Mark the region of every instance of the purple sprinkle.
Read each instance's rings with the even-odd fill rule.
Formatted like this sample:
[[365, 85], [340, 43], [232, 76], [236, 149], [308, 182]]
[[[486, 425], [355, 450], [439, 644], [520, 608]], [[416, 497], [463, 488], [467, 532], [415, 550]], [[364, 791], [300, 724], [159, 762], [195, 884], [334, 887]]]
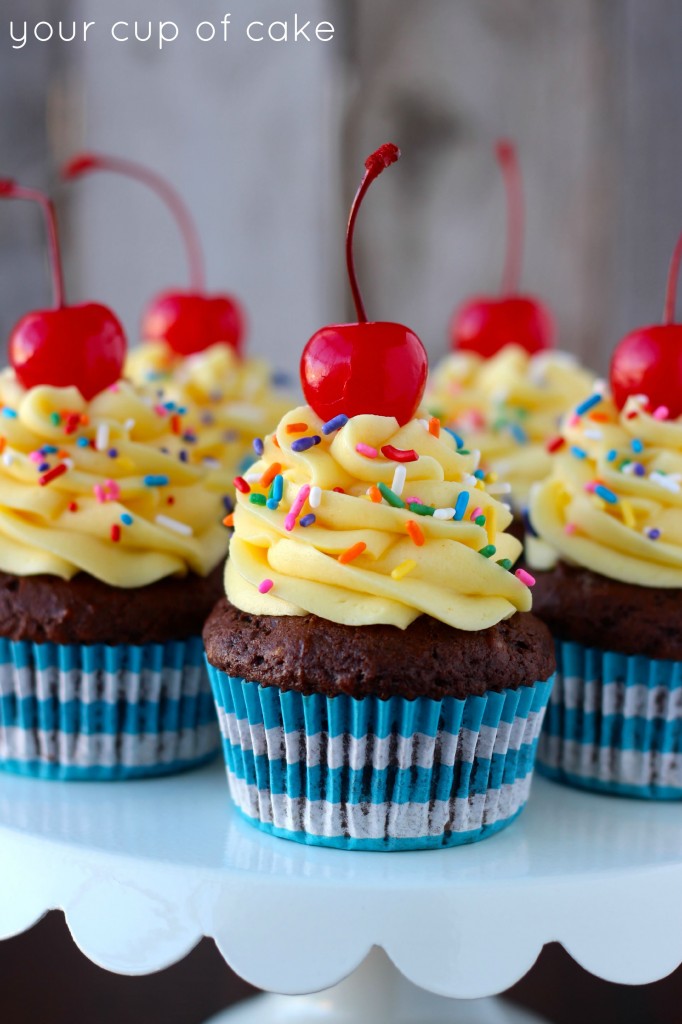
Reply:
[[192, 432], [187, 432], [182, 435], [182, 440], [186, 443], [195, 443], [197, 439], [196, 435]]
[[181, 450], [179, 453], [179, 459], [185, 464], [188, 460], [188, 454], [186, 450]]
[[302, 517], [299, 521], [299, 525], [302, 527], [307, 527], [311, 525], [316, 521], [316, 517], [314, 513], [309, 513]]
[[323, 434], [327, 435], [340, 429], [348, 422], [348, 417], [344, 414], [339, 414], [334, 417], [323, 424], [322, 429]]
[[222, 500], [223, 506], [227, 513], [231, 513], [233, 511], [234, 507], [233, 501], [229, 495], [223, 495]]
[[253, 439], [253, 447], [255, 452], [258, 456], [262, 456], [264, 452], [264, 447], [263, 440], [258, 437]]
[[209, 412], [203, 412], [200, 418], [202, 425], [208, 426], [212, 425], [215, 421], [213, 414]]
[[654, 540], [658, 539], [661, 535], [661, 531], [657, 528], [651, 528], [647, 530], [647, 535], [649, 539]]
[[641, 463], [637, 462], [638, 463], [634, 463], [634, 468], [633, 470], [636, 475], [641, 477], [646, 475], [646, 470], [645, 466]]
[[294, 441], [291, 445], [291, 450], [295, 452], [303, 452], [313, 447], [321, 442], [321, 438], [318, 434], [306, 437], [300, 438]]
[[115, 448], [110, 448], [107, 453], [110, 458], [114, 459], [118, 457], [118, 450]]
[[47, 471], [48, 469], [49, 471], [50, 466], [48, 462], [43, 462], [38, 465], [38, 472], [42, 473]]

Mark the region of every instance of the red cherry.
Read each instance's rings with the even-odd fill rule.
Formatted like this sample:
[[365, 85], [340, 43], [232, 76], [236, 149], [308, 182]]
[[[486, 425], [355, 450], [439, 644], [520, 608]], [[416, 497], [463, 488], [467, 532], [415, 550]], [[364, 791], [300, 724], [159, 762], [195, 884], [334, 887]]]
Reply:
[[39, 385], [76, 386], [87, 401], [121, 377], [126, 351], [126, 339], [122, 325], [112, 311], [100, 304], [91, 303], [74, 306], [65, 306], [62, 268], [55, 211], [52, 202], [43, 193], [3, 180], [0, 184], [0, 197], [35, 201], [41, 206], [46, 218], [56, 308], [29, 312], [13, 328], [9, 341], [9, 357], [18, 379], [26, 389]]
[[554, 344], [556, 332], [553, 316], [545, 304], [533, 297], [518, 294], [523, 241], [523, 199], [519, 164], [515, 146], [509, 140], [500, 140], [495, 149], [506, 187], [508, 221], [506, 258], [502, 286], [502, 297], [478, 297], [465, 301], [456, 311], [452, 319], [450, 330], [452, 348], [473, 351], [486, 358], [493, 356], [508, 343], [519, 345], [531, 354], [550, 348]]
[[340, 413], [350, 417], [365, 413], [395, 417], [402, 426], [414, 416], [424, 392], [428, 370], [428, 361], [425, 349], [416, 334], [403, 325], [389, 322], [368, 322], [356, 276], [353, 255], [353, 237], [358, 210], [371, 183], [401, 155], [393, 144], [385, 144], [365, 160], [365, 173], [351, 208], [346, 237], [346, 259], [352, 294], [358, 317], [358, 323], [329, 325], [316, 332], [304, 347], [300, 366], [302, 387], [306, 400], [321, 419], [327, 420]]
[[145, 340], [164, 340], [175, 353], [185, 356], [201, 351], [216, 343], [227, 343], [240, 355], [245, 331], [245, 317], [237, 301], [228, 295], [219, 294], [212, 296], [206, 293], [202, 250], [199, 236], [189, 210], [180, 196], [165, 179], [138, 163], [120, 158], [88, 153], [82, 153], [72, 159], [62, 170], [63, 178], [73, 179], [94, 171], [111, 171], [137, 180], [151, 188], [166, 205], [175, 219], [183, 237], [190, 269], [190, 291], [166, 291], [154, 298], [145, 311], [142, 323], [142, 335]]
[[211, 297], [191, 292], [167, 292], [156, 297], [148, 306], [143, 316], [142, 327], [142, 337], [146, 340], [164, 340], [174, 352], [187, 356], [204, 350], [207, 346], [207, 338], [212, 339], [210, 344], [221, 342], [228, 344], [239, 354], [244, 333], [244, 315], [238, 302], [228, 296]]
[[664, 309], [663, 324], [637, 328], [624, 337], [617, 345], [612, 356], [610, 368], [610, 385], [616, 405], [621, 409], [631, 395], [646, 395], [651, 411], [661, 406], [667, 408], [671, 418], [682, 416], [682, 324], [673, 323], [675, 309], [677, 280], [682, 254], [682, 234], [674, 250], [670, 264]]

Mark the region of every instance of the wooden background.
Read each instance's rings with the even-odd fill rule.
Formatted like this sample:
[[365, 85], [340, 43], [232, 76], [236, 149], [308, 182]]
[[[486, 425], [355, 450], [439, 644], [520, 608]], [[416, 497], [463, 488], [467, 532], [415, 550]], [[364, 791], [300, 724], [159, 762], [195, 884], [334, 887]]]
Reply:
[[[295, 369], [301, 346], [317, 326], [350, 314], [343, 265], [342, 224], [366, 153], [387, 138], [401, 144], [404, 159], [377, 186], [357, 232], [360, 261], [370, 316], [406, 321], [419, 332], [434, 356], [445, 350], [448, 315], [457, 301], [473, 291], [497, 289], [503, 255], [504, 197], [491, 148], [501, 132], [519, 140], [525, 176], [528, 217], [524, 285], [549, 300], [559, 316], [562, 344], [603, 369], [613, 344], [627, 328], [660, 316], [668, 257], [682, 223], [682, 60], [682, 4], [677, 0], [301, 0], [258, 0], [260, 16], [282, 17], [295, 9], [337, 25], [333, 43], [304, 48], [233, 43], [228, 47], [202, 47], [189, 37], [162, 52], [131, 43], [118, 47], [103, 35], [82, 46], [57, 44], [0, 53], [0, 167], [33, 183], [53, 182], [56, 163], [76, 147], [86, 145], [138, 157], [163, 170], [187, 194], [205, 239], [211, 286], [232, 289], [244, 298], [251, 315], [253, 349]], [[160, 206], [137, 185], [102, 177], [57, 191], [63, 217], [72, 297], [103, 299], [121, 312], [134, 340], [140, 307], [155, 289], [184, 280], [184, 263], [173, 227]], [[26, 306], [45, 301], [49, 295], [40, 256], [41, 230], [36, 213], [4, 204], [0, 216], [0, 331], [3, 337]], [[200, 7], [176, 0], [3, 0], [4, 24], [11, 15], [25, 17], [168, 18], [187, 24], [224, 13], [222, 0], [204, 0]], [[232, 0], [235, 23], [253, 10], [253, 0]]]

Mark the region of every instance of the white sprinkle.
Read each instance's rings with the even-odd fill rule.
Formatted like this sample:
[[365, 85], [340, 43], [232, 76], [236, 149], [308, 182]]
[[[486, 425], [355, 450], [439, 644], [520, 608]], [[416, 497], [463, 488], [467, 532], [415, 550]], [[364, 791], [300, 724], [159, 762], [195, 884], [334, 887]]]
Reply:
[[14, 456], [11, 451], [5, 451], [2, 457], [4, 465], [8, 467], [12, 465], [14, 460]]
[[260, 472], [250, 472], [245, 474], [243, 478], [249, 483], [255, 482], [261, 479], [262, 473]]
[[510, 504], [506, 502], [501, 502], [502, 506], [509, 512], [512, 513], [513, 511], [511, 504]]
[[454, 507], [446, 508], [437, 508], [433, 513], [433, 518], [440, 520], [450, 520], [454, 518], [455, 511]]
[[598, 429], [590, 429], [584, 431], [584, 436], [589, 439], [597, 441], [603, 439], [603, 432]]
[[650, 481], [657, 484], [671, 493], [680, 493], [680, 483], [671, 475], [665, 475], [658, 472], [652, 472], [649, 477]]
[[468, 474], [463, 474], [463, 483], [468, 486], [475, 487], [478, 482], [478, 478], [472, 475], [467, 473]]
[[63, 458], [62, 463], [68, 470], [73, 469], [74, 465], [74, 461], [72, 459], [68, 458]]
[[635, 463], [631, 462], [622, 467], [621, 472], [626, 475], [635, 475]]
[[406, 479], [406, 467], [400, 464], [395, 467], [391, 488], [396, 495], [401, 496], [403, 491], [404, 486]]
[[216, 469], [220, 467], [220, 461], [212, 457], [204, 457], [203, 464], [208, 468], [212, 469]]
[[599, 378], [594, 381], [593, 387], [593, 392], [596, 394], [603, 395], [607, 388], [607, 383], [603, 378]]
[[480, 464], [481, 454], [480, 450], [474, 449], [469, 452], [474, 461], [473, 469], [478, 470]]
[[318, 486], [313, 486], [310, 491], [308, 501], [311, 508], [318, 508], [320, 504], [321, 500], [321, 488]]
[[108, 449], [109, 445], [109, 440], [110, 432], [108, 423], [100, 423], [97, 428], [95, 446], [97, 451], [104, 451]]
[[498, 483], [492, 483], [487, 486], [487, 492], [491, 495], [511, 494], [512, 489], [511, 483], [506, 482], [500, 482]]
[[424, 428], [428, 433], [429, 431], [429, 421], [425, 419], [419, 419], [418, 421]]
[[132, 418], [125, 421], [124, 426], [126, 431], [130, 432], [134, 429], [136, 421]]
[[162, 514], [160, 514], [155, 517], [155, 521], [158, 525], [163, 526], [184, 536], [190, 536], [193, 534], [193, 530], [191, 526], [187, 524]]

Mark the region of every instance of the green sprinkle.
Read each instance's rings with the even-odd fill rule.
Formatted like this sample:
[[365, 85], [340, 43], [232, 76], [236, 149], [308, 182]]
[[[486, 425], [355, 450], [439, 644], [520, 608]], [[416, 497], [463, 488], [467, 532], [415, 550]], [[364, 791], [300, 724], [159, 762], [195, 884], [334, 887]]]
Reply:
[[382, 496], [392, 507], [399, 508], [406, 508], [406, 503], [390, 488], [384, 482], [380, 482], [376, 485]]
[[485, 515], [479, 515], [474, 521], [476, 525], [481, 526], [481, 527], [485, 525], [486, 521], [486, 519]]
[[55, 426], [59, 426], [61, 422], [61, 417], [60, 413], [55, 411], [50, 414], [49, 418], [51, 423]]
[[497, 561], [497, 564], [506, 570], [511, 570], [513, 562], [508, 558], [504, 558]]
[[416, 503], [411, 503], [409, 506], [410, 511], [417, 515], [426, 516], [433, 516], [435, 511], [435, 507], [425, 505]]
[[249, 497], [250, 502], [254, 504], [264, 506], [266, 503], [266, 499], [265, 495], [257, 493], [252, 492]]
[[495, 554], [497, 549], [494, 545], [490, 544], [483, 547], [485, 548], [480, 549], [479, 554], [486, 558], [490, 558]]
[[461, 455], [467, 455], [471, 454], [470, 450], [465, 448], [458, 448], [457, 453]]

